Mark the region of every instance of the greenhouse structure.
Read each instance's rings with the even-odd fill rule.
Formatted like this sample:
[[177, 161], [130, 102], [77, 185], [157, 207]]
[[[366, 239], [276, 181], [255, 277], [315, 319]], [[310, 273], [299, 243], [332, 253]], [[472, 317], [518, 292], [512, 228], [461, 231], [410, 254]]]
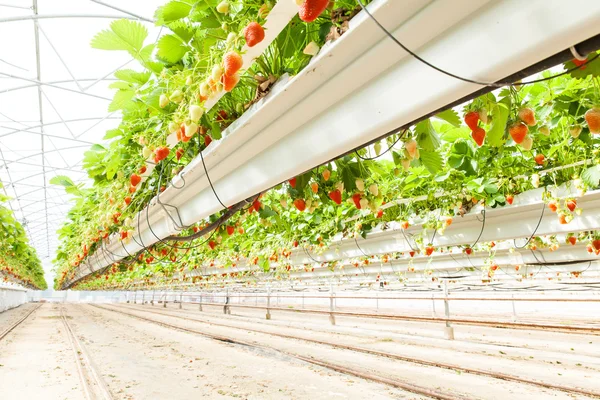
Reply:
[[600, 399], [600, 0], [0, 0], [0, 195], [0, 399], [402, 399]]

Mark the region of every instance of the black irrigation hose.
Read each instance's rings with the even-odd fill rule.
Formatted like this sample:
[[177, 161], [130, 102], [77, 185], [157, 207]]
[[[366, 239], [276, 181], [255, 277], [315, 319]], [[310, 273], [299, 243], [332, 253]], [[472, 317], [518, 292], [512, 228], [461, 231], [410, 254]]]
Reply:
[[546, 206], [546, 204], [542, 202], [542, 211], [538, 222], [536, 227], [531, 235], [523, 246], [517, 246], [516, 243], [516, 239], [513, 239], [513, 243], [515, 248], [522, 249], [526, 247], [528, 245], [535, 235], [543, 219], [544, 214]]
[[464, 82], [476, 84], [483, 86], [499, 88], [507, 86], [521, 86], [540, 82], [547, 81], [574, 71], [588, 64], [597, 59], [600, 54], [597, 54], [580, 65], [557, 74], [546, 78], [542, 78], [526, 82], [519, 83], [511, 82], [484, 82], [460, 76], [442, 69], [422, 58], [408, 48], [402, 43], [377, 20], [365, 6], [361, 0], [357, 0], [359, 4], [364, 11], [385, 34], [399, 46], [417, 60], [431, 68], [443, 74]]
[[484, 231], [485, 228], [486, 216], [485, 204], [484, 207], [481, 213], [482, 213], [483, 217], [482, 223], [482, 227], [477, 239], [476, 240], [473, 244], [468, 247], [473, 248], [479, 241]]
[[408, 130], [409, 129], [405, 129], [400, 133], [398, 134], [398, 138], [390, 145], [388, 147], [385, 151], [374, 157], [362, 157], [358, 152], [358, 150], [355, 150], [356, 156], [361, 159], [367, 161], [374, 160], [384, 155], [388, 152], [393, 149], [393, 148], [404, 136]]

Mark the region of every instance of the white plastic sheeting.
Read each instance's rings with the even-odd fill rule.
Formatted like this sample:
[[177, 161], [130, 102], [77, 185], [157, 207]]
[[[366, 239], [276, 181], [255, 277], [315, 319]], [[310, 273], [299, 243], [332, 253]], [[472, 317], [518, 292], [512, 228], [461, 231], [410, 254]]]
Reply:
[[0, 313], [5, 311], [19, 306], [27, 302], [28, 302], [27, 294], [27, 290], [23, 289], [4, 287], [0, 287]]

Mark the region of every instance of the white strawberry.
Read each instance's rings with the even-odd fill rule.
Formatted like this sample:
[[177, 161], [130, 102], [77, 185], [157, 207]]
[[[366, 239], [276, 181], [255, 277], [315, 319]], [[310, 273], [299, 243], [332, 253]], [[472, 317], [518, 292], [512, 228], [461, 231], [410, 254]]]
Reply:
[[361, 198], [360, 201], [361, 210], [362, 209], [367, 209], [369, 205], [369, 201], [365, 198]]
[[202, 82], [200, 86], [200, 95], [203, 97], [209, 97], [211, 93], [210, 85], [206, 82]]
[[168, 129], [170, 133], [173, 133], [179, 130], [180, 129], [180, 125], [177, 123], [173, 121], [171, 121], [168, 126]]
[[188, 125], [187, 123], [184, 125], [185, 129], [185, 133], [186, 137], [192, 137], [198, 130], [198, 125], [194, 122], [190, 122]]
[[180, 103], [183, 99], [183, 92], [180, 90], [175, 90], [171, 95], [169, 98], [169, 100], [175, 103]]
[[364, 181], [361, 179], [356, 179], [355, 184], [357, 188], [359, 191], [363, 192], [365, 188]]
[[204, 111], [202, 107], [198, 105], [190, 105], [189, 112], [190, 119], [194, 122], [198, 122], [202, 116]]
[[578, 138], [582, 130], [582, 126], [580, 125], [574, 125], [570, 127], [569, 130], [570, 135], [574, 138]]
[[377, 184], [371, 184], [368, 189], [370, 193], [374, 196], [378, 196], [378, 188]]
[[374, 150], [376, 155], [379, 156], [381, 152], [382, 146], [381, 141], [380, 143], [379, 141], [374, 144]]
[[410, 167], [410, 163], [411, 163], [410, 159], [404, 158], [401, 161], [402, 166], [405, 171], [409, 171], [408, 170]]
[[526, 135], [520, 145], [526, 150], [531, 150], [533, 144], [533, 140], [530, 135]]
[[169, 98], [164, 94], [161, 94], [159, 100], [159, 107], [162, 108], [166, 107], [167, 106], [169, 102]]
[[313, 41], [311, 41], [305, 48], [303, 51], [303, 54], [313, 56], [317, 55], [320, 49], [319, 45]]
[[219, 65], [215, 65], [212, 70], [211, 75], [212, 78], [214, 82], [219, 82], [223, 74], [223, 70], [221, 66]]
[[404, 146], [407, 152], [411, 159], [414, 159], [419, 157], [416, 157], [418, 149], [417, 148], [417, 142], [413, 139], [409, 139], [408, 141], [404, 143]]

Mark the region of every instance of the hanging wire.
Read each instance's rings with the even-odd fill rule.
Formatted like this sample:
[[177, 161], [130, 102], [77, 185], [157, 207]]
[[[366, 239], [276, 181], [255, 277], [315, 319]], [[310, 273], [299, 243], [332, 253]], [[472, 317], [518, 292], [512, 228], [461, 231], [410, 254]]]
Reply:
[[425, 60], [408, 48], [402, 43], [377, 20], [365, 6], [362, 0], [357, 0], [360, 6], [365, 12], [386, 35], [405, 51], [420, 62], [437, 71], [443, 74], [464, 82], [471, 83], [484, 86], [500, 88], [506, 86], [521, 86], [546, 81], [562, 76], [579, 69], [597, 59], [600, 55], [600, 53], [598, 53], [584, 63], [575, 67], [546, 78], [542, 78], [526, 82], [519, 83], [509, 82], [484, 82], [460, 76], [442, 69]]
[[486, 216], [485, 204], [484, 207], [481, 213], [483, 217], [482, 221], [482, 225], [481, 230], [475, 242], [471, 245], [469, 247], [473, 248], [479, 241], [484, 231], [485, 228]]
[[536, 227], [531, 235], [527, 240], [523, 246], [517, 246], [516, 241], [516, 239], [513, 239], [513, 243], [515, 248], [522, 249], [526, 247], [528, 245], [535, 235], [543, 219], [544, 214], [546, 206], [546, 204], [542, 202], [542, 211], [538, 222], [536, 226]]
[[214, 195], [218, 201], [223, 207], [223, 208], [227, 209], [227, 206], [222, 202], [217, 194], [215, 189], [213, 185], [207, 170], [203, 156], [203, 151], [200, 151], [200, 154], [202, 163], [205, 173], [206, 176]]
[[367, 161], [374, 160], [382, 156], [388, 152], [393, 149], [393, 148], [404, 136], [408, 129], [409, 128], [402, 130], [402, 132], [398, 134], [398, 138], [390, 145], [388, 147], [385, 151], [374, 157], [365, 157], [361, 156], [358, 152], [358, 150], [355, 150], [355, 153], [359, 159]]

